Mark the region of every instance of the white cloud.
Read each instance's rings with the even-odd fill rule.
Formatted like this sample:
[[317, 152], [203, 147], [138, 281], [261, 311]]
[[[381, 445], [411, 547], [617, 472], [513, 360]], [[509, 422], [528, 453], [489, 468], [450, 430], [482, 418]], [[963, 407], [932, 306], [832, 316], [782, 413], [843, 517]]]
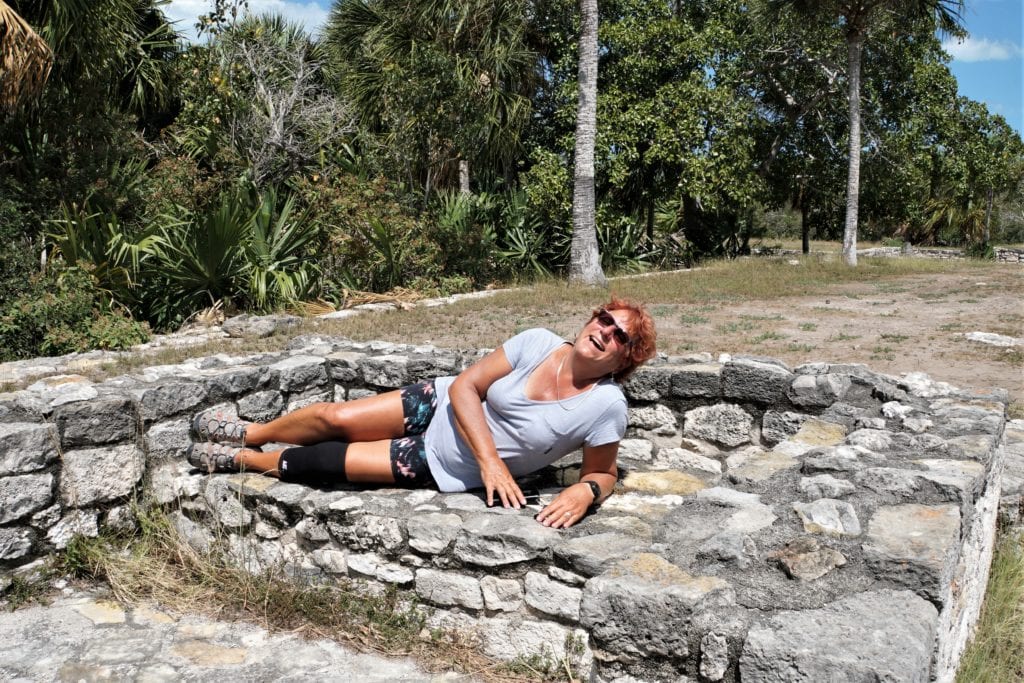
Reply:
[[1024, 55], [1024, 50], [1018, 45], [1010, 41], [997, 41], [984, 38], [968, 38], [962, 40], [954, 39], [948, 39], [943, 42], [943, 48], [956, 60], [967, 62], [1004, 61], [1019, 58]]
[[[291, 21], [303, 24], [309, 32], [318, 33], [327, 20], [329, 10], [312, 0], [304, 2], [292, 0], [249, 0], [249, 12], [253, 14], [279, 14]], [[171, 0], [163, 9], [170, 20], [177, 21], [176, 27], [189, 40], [196, 40], [195, 25], [198, 16], [209, 13], [213, 7], [213, 0]]]

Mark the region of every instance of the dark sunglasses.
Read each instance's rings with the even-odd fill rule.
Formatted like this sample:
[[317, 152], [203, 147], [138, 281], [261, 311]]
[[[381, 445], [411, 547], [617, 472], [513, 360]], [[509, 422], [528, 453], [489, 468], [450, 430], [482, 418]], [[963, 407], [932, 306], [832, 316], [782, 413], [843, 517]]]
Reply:
[[623, 346], [629, 345], [632, 341], [628, 333], [619, 325], [611, 314], [606, 309], [601, 309], [596, 313], [594, 317], [602, 327], [614, 327], [613, 336], [618, 343]]

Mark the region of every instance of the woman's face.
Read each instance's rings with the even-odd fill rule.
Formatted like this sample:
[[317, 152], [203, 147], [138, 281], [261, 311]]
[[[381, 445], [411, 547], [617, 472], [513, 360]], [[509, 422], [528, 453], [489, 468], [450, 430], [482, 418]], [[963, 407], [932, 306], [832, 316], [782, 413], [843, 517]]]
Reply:
[[627, 336], [631, 335], [631, 327], [633, 320], [633, 312], [627, 309], [625, 310], [609, 310], [605, 316], [595, 316], [591, 318], [578, 335], [574, 347], [576, 353], [598, 365], [603, 374], [610, 374], [621, 368], [627, 360], [629, 346], [620, 339], [623, 332]]

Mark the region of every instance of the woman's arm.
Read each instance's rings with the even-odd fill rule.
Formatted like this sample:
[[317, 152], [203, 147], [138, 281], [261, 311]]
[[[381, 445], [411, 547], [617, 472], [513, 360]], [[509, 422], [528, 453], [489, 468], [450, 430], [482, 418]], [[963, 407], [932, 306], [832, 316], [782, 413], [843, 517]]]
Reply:
[[[584, 447], [582, 467], [579, 482], [566, 488], [547, 506], [536, 517], [540, 523], [553, 528], [566, 528], [578, 522], [584, 515], [590, 506], [604, 500], [612, 493], [617, 477], [616, 461], [619, 441], [594, 447]], [[595, 499], [592, 489], [587, 482], [595, 482], [601, 490], [601, 494]]]
[[493, 505], [495, 493], [505, 508], [512, 507], [517, 509], [526, 504], [525, 498], [505, 464], [499, 456], [484, 414], [482, 403], [492, 384], [512, 371], [512, 367], [505, 354], [504, 349], [500, 347], [459, 374], [449, 389], [449, 400], [453, 409], [459, 434], [470, 448], [477, 461], [486, 493], [487, 506]]

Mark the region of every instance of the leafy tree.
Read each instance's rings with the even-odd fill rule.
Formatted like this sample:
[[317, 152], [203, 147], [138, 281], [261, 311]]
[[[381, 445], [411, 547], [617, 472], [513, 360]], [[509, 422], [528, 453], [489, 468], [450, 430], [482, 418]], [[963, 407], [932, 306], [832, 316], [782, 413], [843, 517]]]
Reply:
[[848, 132], [848, 167], [846, 197], [846, 215], [843, 238], [843, 257], [848, 266], [856, 266], [857, 260], [856, 252], [861, 152], [861, 63], [865, 41], [873, 28], [884, 19], [895, 19], [894, 26], [899, 26], [901, 21], [911, 24], [924, 18], [932, 19], [937, 28], [952, 33], [961, 33], [960, 12], [964, 3], [960, 0], [770, 0], [770, 4], [778, 10], [791, 9], [811, 20], [842, 27], [847, 47], [847, 75], [849, 117]]

